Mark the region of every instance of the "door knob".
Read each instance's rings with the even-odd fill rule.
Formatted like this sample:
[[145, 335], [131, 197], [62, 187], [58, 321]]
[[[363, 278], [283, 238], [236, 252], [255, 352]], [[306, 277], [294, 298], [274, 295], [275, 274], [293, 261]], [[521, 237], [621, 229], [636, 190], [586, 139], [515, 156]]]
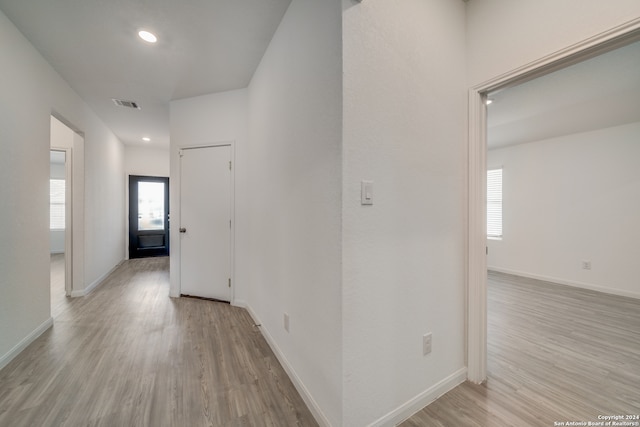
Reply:
[[179, 227], [179, 232], [182, 233], [186, 233], [186, 228], [182, 227], [180, 229]]

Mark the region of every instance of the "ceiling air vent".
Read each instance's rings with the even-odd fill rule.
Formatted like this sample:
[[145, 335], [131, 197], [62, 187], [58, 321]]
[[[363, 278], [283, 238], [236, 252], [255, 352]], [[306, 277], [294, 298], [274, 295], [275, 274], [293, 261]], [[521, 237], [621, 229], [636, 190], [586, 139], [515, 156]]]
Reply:
[[139, 105], [136, 102], [132, 101], [123, 100], [117, 99], [112, 99], [115, 104], [119, 106], [136, 109], [140, 109]]

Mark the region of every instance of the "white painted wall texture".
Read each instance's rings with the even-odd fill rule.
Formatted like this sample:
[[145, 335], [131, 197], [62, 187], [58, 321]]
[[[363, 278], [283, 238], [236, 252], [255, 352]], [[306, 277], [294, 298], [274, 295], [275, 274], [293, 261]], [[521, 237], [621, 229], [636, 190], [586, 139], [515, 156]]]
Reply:
[[[466, 145], [465, 28], [464, 2], [412, 0], [399, 2], [343, 0], [344, 117], [343, 148], [343, 297], [344, 394], [342, 426], [390, 425], [401, 420], [416, 402], [415, 411], [436, 397], [432, 394], [437, 383], [444, 381], [451, 387], [464, 380], [465, 218]], [[374, 181], [374, 206], [360, 206], [360, 182], [365, 179]], [[422, 353], [422, 335], [428, 332], [433, 333], [433, 352], [425, 357]]]
[[[639, 257], [640, 225], [638, 218], [640, 206], [640, 123], [566, 136], [489, 151], [488, 167], [503, 166], [503, 240], [497, 241], [489, 240], [488, 264], [491, 269], [550, 280], [596, 290], [640, 298], [640, 283], [635, 266]], [[581, 265], [582, 260], [592, 261], [592, 270], [584, 270]]]
[[[342, 414], [342, 387], [341, 243], [341, 82], [341, 1], [293, 0], [249, 85], [249, 159], [248, 168], [250, 191], [250, 249], [249, 306], [299, 379], [332, 425], [340, 425]], [[283, 313], [290, 314], [290, 333], [283, 329]]]
[[537, 0], [523, 1], [501, 0], [473, 0], [467, 3], [467, 42], [468, 62], [467, 66], [469, 87], [476, 85], [575, 44], [640, 17], [640, 3], [636, 0], [612, 0], [604, 2], [599, 0]]
[[122, 145], [68, 85], [60, 77], [20, 33], [4, 14], [0, 13], [0, 94], [0, 129], [3, 154], [0, 158], [0, 195], [5, 206], [0, 223], [0, 287], [3, 293], [0, 303], [0, 366], [7, 362], [18, 349], [50, 324], [48, 182], [49, 172], [50, 116], [53, 110], [86, 133], [87, 169], [92, 172], [87, 176], [87, 243], [96, 242], [88, 245], [85, 257], [85, 282], [73, 285], [80, 288], [110, 269], [122, 259], [122, 234], [124, 219], [117, 212], [122, 212], [123, 191], [121, 187], [122, 165]]
[[126, 176], [130, 175], [157, 176], [168, 177], [170, 173], [170, 158], [168, 149], [158, 148], [152, 148], [133, 146], [125, 146], [124, 151], [124, 168]]

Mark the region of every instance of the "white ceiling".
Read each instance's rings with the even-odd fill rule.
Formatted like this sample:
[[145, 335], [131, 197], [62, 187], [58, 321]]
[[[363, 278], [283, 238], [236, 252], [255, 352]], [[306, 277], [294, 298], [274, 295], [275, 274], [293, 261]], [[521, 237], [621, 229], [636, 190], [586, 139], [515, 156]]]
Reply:
[[[173, 100], [246, 87], [265, 51], [291, 0], [32, 0], [26, 1], [0, 0], [0, 8], [62, 76], [80, 95], [125, 144], [142, 145], [142, 136], [152, 137], [151, 146], [169, 147], [169, 102]], [[640, 42], [639, 42], [509, 89], [490, 94], [495, 102], [489, 106], [488, 127], [490, 148], [521, 143], [640, 121]], [[136, 34], [142, 27], [158, 34], [159, 42], [155, 45], [149, 45], [139, 40]], [[135, 101], [141, 106], [140, 110], [117, 107], [111, 98]]]
[[590, 59], [514, 87], [488, 95], [494, 102], [488, 106], [488, 144], [490, 149], [523, 143], [537, 141], [570, 134], [595, 130], [640, 121], [640, 41]]
[[[50, 63], [125, 144], [143, 144], [141, 137], [152, 137], [152, 146], [169, 147], [169, 104], [171, 100], [242, 88], [247, 86], [291, 0], [20, 0], [0, 0], [0, 8]], [[154, 31], [160, 40], [154, 46], [138, 40], [137, 32], [142, 28]], [[140, 110], [117, 107], [111, 98], [135, 101], [141, 106]]]

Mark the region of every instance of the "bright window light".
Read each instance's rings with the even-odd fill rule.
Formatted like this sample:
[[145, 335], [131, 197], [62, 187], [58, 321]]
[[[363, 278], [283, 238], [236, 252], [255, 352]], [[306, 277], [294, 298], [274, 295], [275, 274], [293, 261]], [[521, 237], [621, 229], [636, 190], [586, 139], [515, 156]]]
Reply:
[[502, 239], [502, 220], [503, 222], [502, 213], [502, 169], [487, 170], [487, 237], [494, 239]]
[[57, 179], [50, 179], [50, 230], [65, 230], [65, 180]]

